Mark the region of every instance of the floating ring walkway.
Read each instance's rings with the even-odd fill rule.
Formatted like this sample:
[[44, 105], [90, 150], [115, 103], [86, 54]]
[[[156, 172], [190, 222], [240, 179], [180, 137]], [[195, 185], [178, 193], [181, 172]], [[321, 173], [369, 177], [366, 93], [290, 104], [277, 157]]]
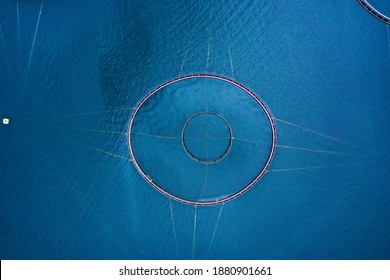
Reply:
[[[191, 75], [182, 76], [166, 82], [156, 88], [146, 95], [135, 108], [129, 122], [128, 129], [128, 148], [133, 163], [136, 169], [147, 182], [158, 191], [168, 197], [179, 202], [195, 206], [210, 206], [224, 203], [232, 200], [242, 195], [254, 186], [264, 175], [267, 171], [273, 159], [277, 145], [277, 141], [276, 130], [274, 122], [270, 112], [263, 102], [250, 90], [244, 86], [234, 81], [219, 75], [207, 74], [189, 74]], [[157, 92], [163, 88], [175, 83], [192, 78], [204, 78], [221, 80], [231, 84], [241, 89], [253, 98], [266, 114], [271, 129], [272, 137], [271, 149], [265, 164], [261, 170], [251, 182], [240, 190], [231, 195], [219, 199], [207, 201], [194, 201], [176, 196], [170, 193], [165, 190], [150, 178], [144, 171], [139, 164], [137, 159], [134, 154], [132, 143], [132, 129], [135, 118], [142, 105]]]
[[376, 9], [366, 0], [357, 0], [363, 8], [371, 14], [371, 15], [375, 17], [379, 20], [389, 25], [390, 25], [390, 18], [387, 16], [383, 14]]

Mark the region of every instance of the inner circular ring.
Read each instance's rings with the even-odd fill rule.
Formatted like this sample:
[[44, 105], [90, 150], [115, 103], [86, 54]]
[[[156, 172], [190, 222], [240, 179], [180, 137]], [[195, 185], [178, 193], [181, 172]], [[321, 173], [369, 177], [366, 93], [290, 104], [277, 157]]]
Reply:
[[[205, 164], [213, 164], [218, 162], [224, 159], [229, 153], [232, 146], [233, 139], [233, 135], [231, 127], [225, 118], [219, 114], [214, 112], [209, 112], [203, 111], [194, 114], [187, 120], [182, 129], [181, 139], [183, 148], [187, 155], [192, 159], [200, 163]], [[210, 160], [207, 158], [204, 160], [197, 156], [192, 152], [189, 149], [185, 139], [186, 137], [185, 133], [189, 123], [196, 117], [203, 114], [208, 115], [213, 115], [217, 117], [223, 121], [227, 128], [229, 133], [229, 142], [224, 152], [217, 158]]]

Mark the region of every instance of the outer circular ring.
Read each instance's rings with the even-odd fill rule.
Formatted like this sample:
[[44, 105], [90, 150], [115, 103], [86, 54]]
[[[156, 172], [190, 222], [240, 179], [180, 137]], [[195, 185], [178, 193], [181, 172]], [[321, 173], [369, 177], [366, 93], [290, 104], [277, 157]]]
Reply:
[[383, 14], [376, 9], [366, 0], [357, 0], [365, 10], [375, 17], [379, 20], [389, 25], [390, 25], [390, 18], [387, 16]]
[[[135, 108], [131, 116], [128, 127], [127, 137], [130, 156], [135, 167], [142, 177], [153, 187], [158, 191], [168, 197], [179, 202], [195, 206], [210, 206], [225, 203], [239, 197], [250, 189], [261, 179], [268, 169], [273, 159], [277, 144], [276, 128], [272, 117], [269, 110], [265, 105], [254, 93], [244, 86], [234, 81], [219, 75], [207, 74], [189, 74], [191, 75], [182, 76], [166, 82], [156, 88], [146, 95]], [[266, 114], [271, 128], [272, 136], [272, 146], [266, 162], [263, 168], [251, 182], [239, 191], [229, 196], [220, 199], [209, 201], [194, 201], [181, 198], [169, 193], [159, 186], [145, 173], [139, 164], [133, 152], [132, 145], [132, 127], [138, 112], [144, 103], [157, 92], [163, 88], [172, 84], [184, 80], [191, 79], [193, 78], [210, 78], [224, 81], [234, 85], [245, 91], [248, 94], [260, 105]]]
[[[189, 157], [194, 160], [202, 164], [213, 164], [218, 162], [224, 159], [229, 153], [232, 146], [233, 135], [231, 127], [224, 117], [214, 112], [210, 112], [202, 111], [204, 112], [200, 112], [196, 113], [189, 118], [184, 125], [182, 131], [181, 139], [184, 150]], [[195, 117], [202, 114], [209, 114], [214, 115], [220, 118], [226, 125], [229, 131], [229, 136], [230, 134], [229, 140], [229, 144], [227, 148], [222, 155], [222, 156], [214, 160], [210, 161], [206, 161], [202, 160], [194, 155], [189, 151], [185, 142], [185, 131], [189, 122]]]

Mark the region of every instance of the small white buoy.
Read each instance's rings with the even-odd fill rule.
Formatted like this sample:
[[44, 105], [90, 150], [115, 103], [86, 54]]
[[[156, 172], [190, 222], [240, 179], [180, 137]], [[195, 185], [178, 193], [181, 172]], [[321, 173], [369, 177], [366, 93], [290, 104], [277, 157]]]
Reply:
[[4, 125], [8, 125], [9, 123], [9, 119], [7, 118], [3, 118], [3, 123]]

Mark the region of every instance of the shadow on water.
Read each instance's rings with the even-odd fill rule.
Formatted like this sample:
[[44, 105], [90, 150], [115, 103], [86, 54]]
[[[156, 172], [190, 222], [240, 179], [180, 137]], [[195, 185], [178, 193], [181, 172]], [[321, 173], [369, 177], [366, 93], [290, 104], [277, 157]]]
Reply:
[[100, 73], [100, 79], [105, 101], [105, 107], [109, 108], [117, 106], [121, 104], [134, 104], [133, 85], [136, 77], [141, 76], [147, 65], [147, 59], [150, 55], [151, 47], [150, 36], [147, 21], [142, 12], [141, 3], [129, 3], [126, 1], [116, 1], [101, 7], [100, 13], [106, 16], [98, 17], [96, 30], [96, 37], [98, 56], [98, 62]]

